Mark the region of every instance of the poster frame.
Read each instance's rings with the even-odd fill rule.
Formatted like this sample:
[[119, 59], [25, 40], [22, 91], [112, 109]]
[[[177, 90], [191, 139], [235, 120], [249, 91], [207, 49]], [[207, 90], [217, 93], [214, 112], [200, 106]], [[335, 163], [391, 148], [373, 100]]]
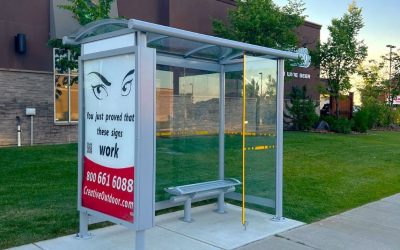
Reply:
[[[80, 235], [86, 235], [89, 215], [97, 219], [109, 221], [135, 230], [144, 230], [154, 226], [154, 203], [155, 199], [154, 195], [155, 173], [155, 127], [154, 123], [155, 109], [154, 89], [156, 56], [155, 50], [142, 46], [130, 46], [126, 47], [96, 52], [80, 56], [78, 61], [79, 67], [79, 113], [78, 136], [78, 184], [77, 207], [81, 215], [80, 222]], [[85, 61], [91, 60], [102, 59], [127, 54], [134, 54], [135, 60], [135, 130], [134, 151], [135, 156], [134, 159], [135, 178], [134, 183], [134, 222], [129, 222], [113, 216], [82, 206], [82, 193], [84, 173], [83, 161], [85, 146], [85, 102], [84, 65]], [[146, 115], [145, 119], [141, 120], [141, 114]], [[142, 94], [146, 94], [146, 98], [142, 98]], [[146, 167], [142, 166], [145, 162]], [[82, 219], [82, 215], [86, 217]]]

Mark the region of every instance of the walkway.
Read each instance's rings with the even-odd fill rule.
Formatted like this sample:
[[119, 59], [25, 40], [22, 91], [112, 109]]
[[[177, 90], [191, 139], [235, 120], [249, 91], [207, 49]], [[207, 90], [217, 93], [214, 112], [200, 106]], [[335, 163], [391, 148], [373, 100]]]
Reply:
[[301, 250], [322, 249], [326, 250], [335, 249], [370, 250], [400, 249], [400, 193], [396, 195], [386, 198], [320, 221], [315, 223], [296, 228], [250, 244], [244, 247], [238, 248], [241, 250], [266, 250], [270, 249]]
[[[244, 250], [292, 250], [331, 249], [372, 250], [400, 249], [400, 193], [395, 195], [328, 218], [312, 224], [302, 226], [302, 223], [291, 220], [281, 223], [271, 222], [271, 216], [248, 209], [249, 226], [245, 231], [239, 222], [240, 214], [240, 208], [228, 204], [228, 213], [223, 215], [212, 212], [215, 208], [211, 205], [193, 208], [194, 223], [186, 223], [179, 220], [182, 215], [182, 211], [160, 216], [157, 216], [157, 226], [151, 229], [146, 235], [146, 249], [179, 250], [233, 249]], [[120, 226], [107, 227], [93, 231], [95, 236], [88, 240], [76, 240], [71, 235], [14, 248], [18, 250], [37, 250], [44, 249], [53, 250], [76, 249], [91, 249], [95, 250], [112, 249], [134, 249], [134, 233]]]

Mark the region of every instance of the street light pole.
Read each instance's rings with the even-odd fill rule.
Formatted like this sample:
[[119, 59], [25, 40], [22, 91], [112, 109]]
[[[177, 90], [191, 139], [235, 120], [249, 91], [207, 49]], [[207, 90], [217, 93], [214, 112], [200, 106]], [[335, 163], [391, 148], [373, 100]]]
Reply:
[[262, 72], [258, 73], [260, 74], [260, 79], [261, 77], [260, 83], [261, 81], [260, 85], [261, 91], [260, 95], [262, 98], [262, 85], [263, 73]]
[[389, 97], [388, 95], [389, 105], [392, 106], [393, 106], [393, 100], [391, 90], [391, 80], [392, 74], [391, 76], [392, 64], [392, 49], [396, 48], [396, 46], [392, 45], [385, 45], [390, 49], [389, 60], [389, 83], [388, 81], [389, 87]]
[[[260, 74], [260, 79], [261, 77], [260, 82], [260, 104], [259, 103], [260, 107], [262, 102], [261, 101], [263, 99], [262, 86], [263, 82], [262, 81], [263, 77], [263, 73], [262, 72], [258, 73]], [[260, 110], [259, 113], [259, 124], [262, 125], [262, 116]]]

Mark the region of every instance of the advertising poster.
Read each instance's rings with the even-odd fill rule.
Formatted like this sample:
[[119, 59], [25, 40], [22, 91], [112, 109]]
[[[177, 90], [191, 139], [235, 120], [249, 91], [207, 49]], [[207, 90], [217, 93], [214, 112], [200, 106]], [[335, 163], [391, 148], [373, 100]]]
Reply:
[[117, 56], [85, 61], [83, 66], [84, 74], [84, 148], [82, 194], [82, 206], [129, 222], [133, 223], [134, 194], [135, 128], [135, 54], [126, 54]]

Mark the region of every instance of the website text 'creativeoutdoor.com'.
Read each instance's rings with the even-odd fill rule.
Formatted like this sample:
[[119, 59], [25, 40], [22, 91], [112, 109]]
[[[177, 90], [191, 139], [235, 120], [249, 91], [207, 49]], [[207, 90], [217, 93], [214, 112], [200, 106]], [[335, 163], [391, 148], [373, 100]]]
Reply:
[[113, 195], [111, 194], [107, 194], [106, 192], [102, 191], [103, 192], [98, 192], [97, 189], [90, 189], [86, 186], [84, 186], [83, 190], [83, 194], [93, 198], [107, 202], [111, 204], [117, 205], [126, 208], [133, 209], [134, 205], [132, 201], [121, 200], [121, 199], [113, 197]]

